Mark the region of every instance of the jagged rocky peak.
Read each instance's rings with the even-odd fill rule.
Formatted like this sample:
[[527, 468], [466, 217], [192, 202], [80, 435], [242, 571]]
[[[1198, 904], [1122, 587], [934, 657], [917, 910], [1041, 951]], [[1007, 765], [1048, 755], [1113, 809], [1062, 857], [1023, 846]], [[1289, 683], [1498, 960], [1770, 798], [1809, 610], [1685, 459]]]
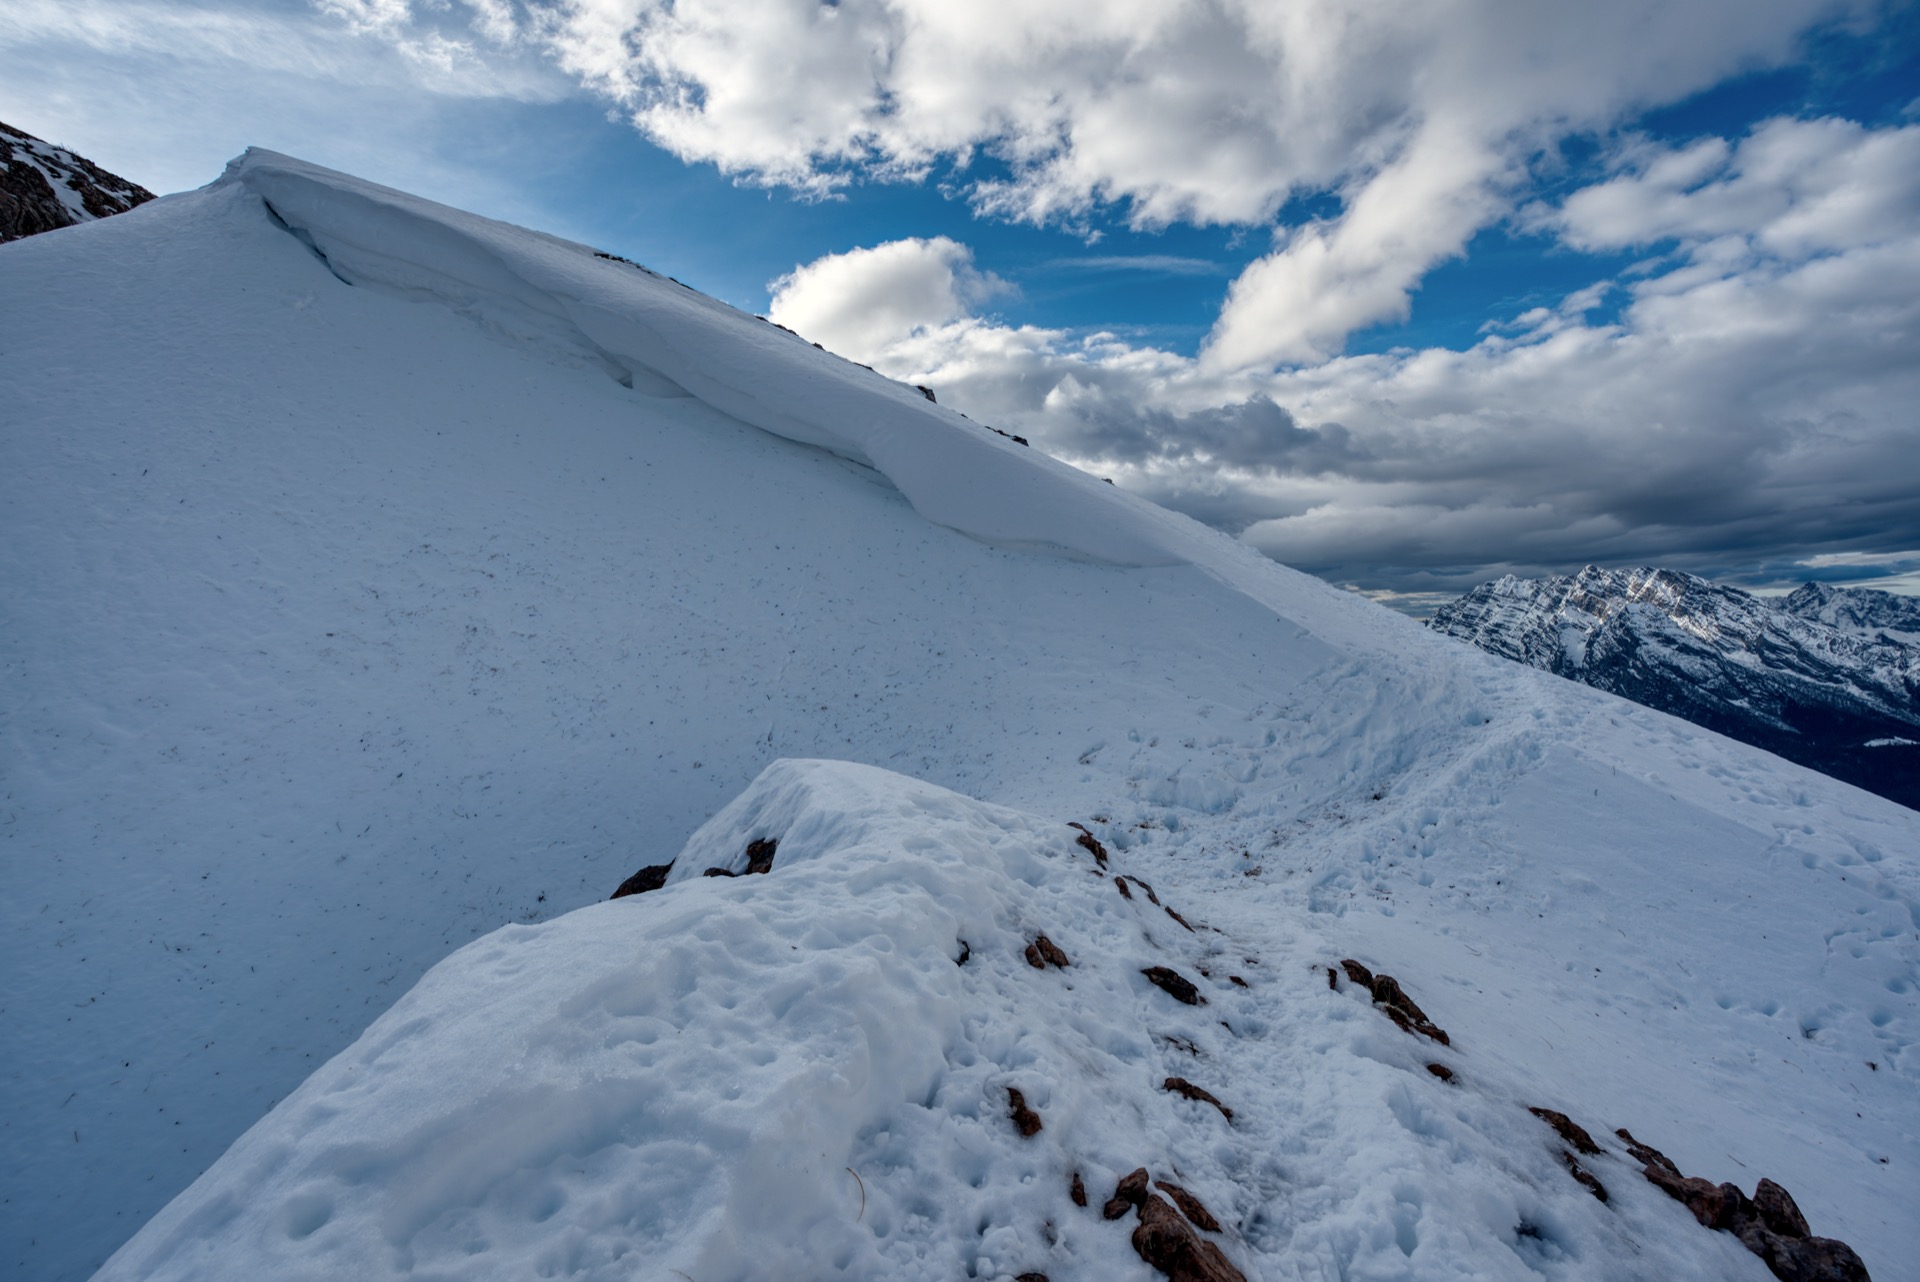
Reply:
[[1781, 600], [1780, 608], [1796, 616], [1877, 639], [1883, 638], [1909, 644], [1920, 643], [1920, 599], [1869, 588], [1838, 588], [1822, 583], [1806, 583]]
[[1920, 805], [1920, 601], [1881, 591], [1806, 584], [1785, 598], [1763, 598], [1678, 571], [1647, 568], [1619, 571], [1590, 566], [1573, 575], [1534, 579], [1505, 576], [1438, 610], [1429, 626], [1496, 654], [1622, 695], [1915, 807]]
[[0, 243], [117, 214], [155, 198], [152, 192], [101, 168], [85, 158], [0, 122]]

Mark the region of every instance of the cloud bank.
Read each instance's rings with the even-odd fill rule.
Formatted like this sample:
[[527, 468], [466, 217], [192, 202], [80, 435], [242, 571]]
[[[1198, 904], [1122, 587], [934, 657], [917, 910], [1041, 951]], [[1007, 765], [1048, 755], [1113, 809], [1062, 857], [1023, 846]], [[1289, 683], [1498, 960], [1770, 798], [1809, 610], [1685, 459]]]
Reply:
[[[952, 242], [907, 242], [825, 259], [777, 283], [774, 315], [827, 345], [896, 376], [937, 386], [944, 401], [1027, 435], [1059, 455], [1241, 536], [1280, 560], [1342, 580], [1407, 592], [1456, 591], [1496, 572], [1540, 573], [1587, 561], [1669, 563], [1708, 572], [1768, 565], [1791, 575], [1813, 548], [1831, 556], [1920, 547], [1920, 499], [1913, 481], [1920, 431], [1920, 126], [1872, 130], [1844, 120], [1768, 120], [1739, 142], [1664, 149], [1629, 139], [1612, 175], [1526, 217], [1572, 245], [1647, 251], [1634, 271], [1515, 317], [1472, 347], [1342, 357], [1282, 370], [1235, 369], [1098, 335], [1013, 326], [953, 306], [965, 283], [924, 285], [970, 263]], [[883, 276], [914, 276], [928, 304], [900, 318], [889, 336], [808, 301], [808, 283], [831, 278], [850, 299]]]
[[990, 158], [992, 173], [967, 182], [964, 193], [982, 213], [1044, 223], [1117, 207], [1132, 225], [1271, 223], [1292, 198], [1331, 195], [1339, 212], [1287, 227], [1235, 283], [1205, 351], [1212, 368], [1315, 361], [1334, 355], [1355, 328], [1406, 316], [1418, 280], [1506, 211], [1532, 165], [1563, 136], [1699, 90], [1742, 70], [1784, 61], [1814, 23], [1867, 20], [1873, 0], [1618, 0], [1610, 5], [1473, 0], [1414, 6], [1374, 0], [1126, 0], [1095, 6], [1064, 0], [956, 4], [932, 0], [461, 0], [315, 0], [359, 30], [384, 33], [416, 57], [457, 63], [479, 44], [538, 48], [676, 156], [749, 180], [825, 193], [858, 177], [919, 178], [938, 163]]

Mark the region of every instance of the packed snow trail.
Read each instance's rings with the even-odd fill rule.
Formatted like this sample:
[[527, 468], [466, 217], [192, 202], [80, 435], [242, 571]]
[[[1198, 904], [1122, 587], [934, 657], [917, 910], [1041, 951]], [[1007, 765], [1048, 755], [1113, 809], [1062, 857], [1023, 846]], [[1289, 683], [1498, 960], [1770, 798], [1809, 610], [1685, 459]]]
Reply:
[[[638, 866], [661, 863], [777, 757], [849, 757], [1040, 815], [1085, 821], [1184, 911], [1300, 964], [1346, 954], [1414, 982], [1466, 1053], [1660, 1145], [1691, 1173], [1786, 1183], [1822, 1232], [1854, 1242], [1871, 1264], [1920, 1257], [1916, 1037], [1920, 1037], [1919, 822], [1912, 813], [1617, 700], [1491, 659], [1041, 458], [897, 386], [623, 262], [257, 153], [215, 187], [0, 249], [0, 511], [6, 626], [0, 628], [0, 839], [10, 879], [0, 906], [0, 1124], [14, 1160], [0, 1170], [0, 1262], [48, 1282], [81, 1278], [453, 949], [508, 922], [533, 923], [602, 898]], [[658, 350], [574, 316], [584, 306], [659, 317], [659, 333], [701, 332], [711, 346]], [[878, 443], [899, 411], [898, 449], [939, 438], [959, 514]], [[760, 416], [767, 405], [841, 435], [807, 445]], [[1041, 485], [1040, 513], [1000, 501], [1001, 482]], [[245, 175], [283, 182], [275, 215]]]
[[[1618, 1155], [1591, 1161], [1617, 1195], [1604, 1207], [1564, 1173], [1552, 1137], [1510, 1094], [1497, 1064], [1407, 1037], [1352, 991], [1329, 991], [1321, 957], [1298, 947], [1254, 957], [1237, 934], [1181, 924], [1138, 883], [1116, 894], [1129, 860], [1102, 870], [1071, 829], [865, 766], [780, 761], [691, 838], [663, 890], [582, 909], [541, 926], [507, 926], [457, 952], [250, 1133], [104, 1268], [99, 1282], [317, 1277], [690, 1277], [710, 1282], [835, 1276], [880, 1279], [1155, 1277], [1099, 1203], [1137, 1165], [1195, 1195], [1222, 1226], [1214, 1238], [1251, 1278], [1749, 1278], [1757, 1263], [1728, 1235], [1705, 1232]], [[1142, 976], [1156, 966], [1192, 977], [1203, 1005], [1184, 1005]], [[742, 851], [773, 841], [766, 875], [706, 876], [742, 868]], [[1423, 1065], [1436, 1055], [1467, 1067], [1472, 1084], [1442, 1084]], [[1171, 1077], [1198, 1079], [1225, 1109], [1164, 1089]], [[1025, 953], [1043, 935], [1064, 964], [1034, 966]], [[1040, 1123], [1023, 1135], [1009, 1091]]]

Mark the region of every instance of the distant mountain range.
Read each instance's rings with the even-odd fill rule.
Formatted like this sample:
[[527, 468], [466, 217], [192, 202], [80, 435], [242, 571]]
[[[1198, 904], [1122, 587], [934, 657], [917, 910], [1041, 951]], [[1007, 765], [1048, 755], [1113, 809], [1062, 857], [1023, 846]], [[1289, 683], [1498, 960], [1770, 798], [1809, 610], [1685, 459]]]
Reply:
[[0, 243], [117, 214], [154, 199], [154, 194], [68, 151], [0, 122]]
[[1488, 651], [1632, 699], [1920, 810], [1920, 600], [1875, 590], [1807, 583], [1784, 598], [1764, 598], [1675, 571], [1644, 568], [1618, 572], [1590, 566], [1574, 575], [1539, 579], [1508, 577], [1481, 586], [1436, 613], [1429, 626]]

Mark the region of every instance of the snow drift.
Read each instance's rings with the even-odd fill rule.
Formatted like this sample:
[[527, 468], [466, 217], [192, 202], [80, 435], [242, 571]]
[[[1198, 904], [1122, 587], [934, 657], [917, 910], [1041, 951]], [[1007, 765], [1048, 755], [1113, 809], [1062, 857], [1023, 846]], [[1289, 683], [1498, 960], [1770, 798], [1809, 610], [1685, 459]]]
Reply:
[[[687, 1277], [719, 1282], [774, 1278], [1155, 1278], [1099, 1204], [1138, 1165], [1197, 1199], [1218, 1222], [1213, 1238], [1254, 1277], [1312, 1276], [1336, 1258], [1349, 1276], [1463, 1278], [1742, 1276], [1737, 1243], [1700, 1231], [1617, 1155], [1592, 1162], [1619, 1196], [1604, 1206], [1557, 1167], [1550, 1133], [1500, 1090], [1444, 1084], [1420, 1065], [1440, 1048], [1403, 1037], [1363, 1001], [1329, 988], [1319, 967], [1273, 966], [1202, 922], [1183, 925], [1138, 882], [1124, 895], [1072, 829], [861, 765], [781, 761], [691, 838], [663, 891], [589, 907], [540, 926], [507, 926], [453, 955], [246, 1136], [97, 1275], [117, 1279]], [[1204, 1005], [1184, 1005], [1142, 977], [1155, 966], [1191, 975]], [[769, 839], [778, 847], [766, 876], [709, 876]], [[1163, 1084], [1185, 1073], [1232, 1105], [1189, 1100]], [[1063, 964], [1034, 966], [1025, 951], [1044, 936]], [[1015, 1122], [1011, 1090], [1040, 1123], [1031, 1135]]]
[[[0, 1169], [0, 1259], [23, 1277], [84, 1278], [264, 1117], [262, 1128], [113, 1267], [224, 1267], [270, 1245], [295, 1275], [334, 1249], [388, 1270], [478, 1243], [499, 1268], [646, 1241], [652, 1204], [689, 1207], [667, 1252], [715, 1250], [728, 1181], [760, 1179], [751, 1148], [685, 1122], [717, 1166], [689, 1165], [683, 1202], [617, 1204], [625, 1185], [569, 1183], [573, 1149], [625, 1162], [618, 1135], [656, 1135], [635, 1082], [777, 1136], [781, 1104], [817, 1087], [836, 1101], [807, 1135], [868, 1178], [887, 1133], [969, 1135], [867, 1191], [899, 1215], [883, 1242], [838, 1165], [783, 1213], [820, 1216], [821, 1252], [883, 1277], [915, 1239], [941, 1259], [1024, 1272], [1054, 1225], [1070, 1255], [1135, 1268], [1118, 1227], [1062, 1218], [1060, 1170], [1139, 1165], [1192, 1191], [1221, 1218], [1220, 1247], [1253, 1276], [1635, 1275], [1639, 1258], [1694, 1275], [1757, 1278], [1758, 1263], [1610, 1157], [1592, 1159], [1615, 1201], [1592, 1205], [1525, 1104], [1564, 1110], [1602, 1137], [1623, 1125], [1697, 1176], [1785, 1184], [1813, 1224], [1884, 1270], [1920, 1252], [1915, 1039], [1920, 1036], [1920, 816], [1671, 719], [1471, 651], [1006, 441], [900, 387], [624, 262], [256, 152], [213, 187], [0, 248], [0, 576], [0, 744], [9, 893], [0, 900], [0, 1122], [15, 1160]], [[807, 860], [795, 809], [768, 877], [678, 877], [661, 891], [550, 921], [668, 858], [734, 797], [777, 811], [779, 758], [851, 758], [925, 783], [811, 773], [805, 809], [846, 840]], [[620, 998], [570, 986], [592, 973], [657, 1004], [681, 982], [700, 1038], [733, 1038], [723, 987], [776, 1038], [768, 1064], [737, 1063], [765, 1116], [714, 1095], [734, 1052], [668, 1045], [603, 1098], [494, 1010], [516, 1010], [562, 1045], [606, 1044]], [[700, 940], [691, 902], [829, 987], [901, 1028], [856, 1087], [850, 1049], [756, 997], [779, 975]], [[449, 952], [509, 925], [431, 979], [470, 994], [363, 1071], [494, 1084], [435, 1103], [373, 1089], [329, 1120], [320, 1085], [407, 1024], [388, 1010]], [[1427, 1050], [1324, 972], [1343, 957], [1395, 975], [1451, 1036], [1452, 1087], [1426, 1072]], [[1201, 933], [1091, 876], [1064, 820], [1080, 820]], [[483, 1101], [526, 1123], [471, 1151], [388, 1117], [403, 1104], [450, 1126]], [[1066, 972], [1010, 958], [1027, 904], [1058, 908]], [[933, 849], [854, 855], [899, 807], [968, 816], [924, 821]], [[1140, 983], [1154, 963], [1211, 986], [1199, 1021]], [[1008, 1132], [991, 1092], [1012, 1082], [1046, 1121], [1032, 1141]], [[984, 931], [967, 968], [923, 945], [949, 919]], [[736, 811], [710, 856], [740, 859], [759, 819]], [[1165, 1075], [1214, 1091], [1235, 1117], [1174, 1096]], [[473, 959], [518, 953], [530, 964], [502, 981]], [[542, 1085], [525, 1100], [495, 1088], [521, 1070]], [[521, 985], [582, 1007], [514, 1005]], [[1047, 817], [1014, 820], [936, 786]], [[816, 950], [781, 904], [824, 922]], [[674, 949], [719, 968], [712, 993]], [[958, 1199], [900, 1211], [922, 1186]], [[959, 1094], [914, 1096], [929, 1071]]]
[[600, 367], [622, 385], [655, 396], [691, 395], [744, 423], [875, 468], [900, 490], [925, 518], [989, 542], [1042, 545], [1121, 565], [1172, 564], [1190, 559], [1193, 538], [1157, 508], [975, 426], [930, 403], [916, 391], [848, 362], [826, 358], [788, 331], [725, 306], [630, 263], [628, 272], [607, 269], [616, 261], [582, 246], [467, 215], [255, 148], [233, 163], [225, 179], [259, 195], [274, 215], [314, 250], [343, 281], [445, 303], [513, 340], [550, 345]]

